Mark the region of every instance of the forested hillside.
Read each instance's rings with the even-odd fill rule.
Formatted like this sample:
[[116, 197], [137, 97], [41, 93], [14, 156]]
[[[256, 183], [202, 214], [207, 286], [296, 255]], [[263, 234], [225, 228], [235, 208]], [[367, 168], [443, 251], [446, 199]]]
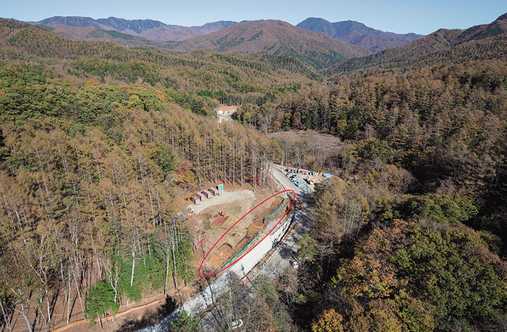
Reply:
[[458, 30], [440, 29], [429, 35], [419, 39], [404, 47], [389, 49], [367, 57], [352, 59], [344, 63], [337, 64], [330, 70], [330, 74], [380, 68], [388, 68], [423, 67], [429, 65], [459, 63], [466, 61], [488, 59], [507, 59], [507, 16], [501, 15], [493, 23], [472, 27], [464, 31]]
[[[270, 66], [254, 60], [203, 54], [190, 59], [150, 50], [129, 50], [110, 44], [74, 42], [61, 39], [46, 31], [10, 21], [4, 21], [1, 28], [2, 58], [0, 65], [0, 302], [2, 325], [9, 327], [14, 316], [20, 329], [46, 330], [54, 323], [54, 314], [68, 321], [78, 306], [84, 306], [87, 318], [102, 317], [130, 300], [139, 300], [144, 294], [165, 291], [181, 283], [194, 281], [194, 270], [189, 268], [192, 252], [192, 237], [176, 215], [186, 196], [205, 182], [223, 181], [263, 185], [267, 160], [279, 160], [281, 147], [256, 131], [237, 124], [219, 125], [211, 112], [216, 103], [271, 98], [288, 90], [294, 91], [308, 79], [285, 71], [271, 71]], [[272, 84], [269, 90], [263, 82]]]
[[[254, 102], [273, 99], [277, 94], [296, 90], [302, 85], [313, 83], [307, 77], [318, 78], [318, 74], [314, 68], [294, 58], [263, 55], [232, 55], [205, 53], [182, 54], [165, 52], [161, 50], [149, 48], [125, 48], [113, 43], [101, 42], [83, 42], [64, 39], [44, 29], [14, 21], [2, 20], [0, 26], [0, 58], [6, 60], [30, 60], [37, 56], [42, 61], [48, 58], [58, 58], [59, 70], [63, 70], [82, 77], [93, 76], [101, 80], [114, 80], [132, 83], [143, 81], [151, 85], [159, 84], [166, 88], [170, 88], [188, 95], [188, 99], [203, 101], [212, 99], [231, 104], [243, 101]], [[56, 65], [54, 61], [45, 61], [50, 65]]]
[[356, 45], [368, 50], [373, 54], [386, 49], [403, 46], [423, 36], [412, 33], [406, 34], [400, 34], [382, 31], [371, 28], [360, 22], [352, 21], [330, 22], [321, 18], [308, 18], [298, 24], [298, 27], [311, 31], [323, 33], [333, 38]]
[[[236, 116], [238, 120], [267, 131], [312, 129], [338, 136], [345, 145], [332, 156], [326, 154], [320, 165], [336, 165], [335, 172], [341, 177], [320, 188], [315, 197], [314, 224], [310, 235], [302, 239], [299, 257], [305, 264], [290, 288], [280, 287], [293, 321], [303, 329], [315, 331], [497, 331], [504, 330], [507, 299], [506, 223], [507, 101], [507, 64], [500, 50], [491, 47], [491, 53], [476, 53], [480, 60], [461, 58], [458, 64], [437, 57], [432, 65], [403, 66], [396, 70], [380, 69], [334, 76], [329, 86], [304, 90], [283, 98], [279, 104], [261, 107], [243, 106]], [[504, 36], [488, 41], [500, 47]]]
[[37, 22], [37, 24], [49, 27], [59, 34], [65, 37], [82, 40], [94, 40], [99, 39], [101, 34], [105, 40], [115, 40], [124, 43], [128, 45], [132, 45], [132, 40], [144, 41], [145, 45], [151, 42], [158, 43], [170, 41], [179, 41], [221, 30], [234, 24], [236, 22], [226, 21], [221, 21], [208, 23], [201, 26], [194, 26], [190, 27], [174, 25], [168, 25], [158, 21], [146, 19], [129, 20], [113, 17], [97, 19], [93, 19], [89, 17], [69, 16], [55, 16]]
[[342, 171], [354, 166], [358, 158], [364, 157], [396, 164], [409, 170], [417, 179], [412, 190], [422, 192], [438, 190], [442, 186], [453, 185], [468, 193], [480, 194], [495, 182], [495, 176], [505, 161], [504, 151], [507, 99], [507, 64], [502, 61], [483, 61], [447, 66], [438, 66], [401, 72], [378, 72], [367, 76], [356, 74], [338, 78], [328, 89], [310, 90], [290, 96], [268, 112], [253, 112], [247, 105], [236, 115], [239, 120], [262, 128], [267, 122], [269, 131], [293, 129], [315, 129], [330, 133], [354, 143], [355, 148], [342, 157]]
[[[444, 29], [405, 48], [347, 62], [324, 73], [322, 58], [313, 59], [312, 50], [302, 58], [290, 53], [264, 52], [246, 55], [206, 52], [174, 53], [152, 48], [127, 48], [111, 43], [67, 40], [46, 29], [10, 20], [0, 20], [0, 327], [31, 331], [50, 330], [57, 319], [69, 322], [78, 306], [84, 308], [83, 317], [93, 322], [117, 311], [121, 306], [151, 294], [162, 294], [197, 281], [190, 264], [194, 250], [192, 236], [179, 213], [184, 199], [202, 185], [222, 180], [239, 185], [264, 186], [269, 161], [331, 172], [336, 176], [318, 187], [304, 214], [310, 230], [298, 242], [297, 265], [275, 280], [253, 279], [249, 289], [233, 277], [230, 291], [216, 301], [217, 305], [209, 310], [217, 331], [227, 329], [220, 317], [241, 315], [246, 330], [287, 331], [503, 331], [507, 325], [507, 65], [505, 54], [504, 16], [492, 24], [462, 31]], [[234, 122], [219, 124], [213, 111], [218, 104], [239, 105]], [[174, 331], [199, 331], [200, 318], [185, 314], [171, 326]], [[297, 133], [310, 129], [309, 138], [289, 140]]]

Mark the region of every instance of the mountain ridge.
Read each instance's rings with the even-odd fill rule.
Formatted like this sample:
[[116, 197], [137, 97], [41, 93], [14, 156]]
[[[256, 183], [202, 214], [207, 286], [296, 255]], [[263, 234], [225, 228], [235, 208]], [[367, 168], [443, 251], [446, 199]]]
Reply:
[[379, 53], [361, 58], [351, 59], [343, 63], [338, 64], [332, 71], [339, 72], [347, 72], [378, 67], [383, 68], [398, 68], [445, 62], [450, 63], [455, 63], [470, 59], [490, 59], [507, 57], [507, 14], [504, 14], [491, 23], [474, 26], [464, 30], [456, 29], [440, 29], [403, 47], [385, 50]]
[[323, 34], [308, 31], [294, 26], [286, 22], [277, 20], [258, 20], [254, 21], [243, 21], [220, 31], [175, 43], [168, 47], [174, 50], [181, 51], [209, 50], [224, 53], [265, 53], [270, 55], [298, 57], [319, 67], [329, 64], [334, 61], [365, 55], [367, 51], [355, 46], [331, 38]]
[[103, 18], [95, 19], [90, 17], [72, 16], [54, 16], [34, 23], [53, 28], [59, 33], [67, 37], [75, 38], [78, 34], [82, 40], [88, 38], [93, 39], [93, 36], [87, 35], [95, 30], [104, 30], [115, 31], [143, 38], [153, 42], [159, 42], [178, 41], [217, 31], [237, 23], [232, 21], [222, 21], [210, 22], [200, 26], [184, 26], [167, 24], [160, 21], [148, 19], [138, 19], [130, 20], [114, 17]]
[[349, 20], [335, 22], [331, 22], [322, 18], [314, 17], [310, 17], [296, 25], [306, 30], [323, 33], [330, 37], [368, 49], [372, 54], [388, 48], [393, 48], [403, 46], [423, 36], [414, 33], [400, 34], [378, 30], [370, 27], [360, 22]]

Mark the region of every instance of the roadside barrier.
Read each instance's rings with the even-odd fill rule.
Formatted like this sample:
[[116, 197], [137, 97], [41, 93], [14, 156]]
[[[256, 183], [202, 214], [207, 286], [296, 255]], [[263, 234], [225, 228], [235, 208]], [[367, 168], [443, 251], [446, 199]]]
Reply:
[[[209, 256], [217, 246], [232, 229], [233, 229], [250, 214], [257, 209], [273, 198], [285, 194], [289, 194], [296, 195], [295, 191], [291, 189], [284, 189], [274, 193], [263, 200], [249, 210], [245, 213], [237, 220], [215, 241], [211, 247], [206, 253], [203, 258], [198, 268], [198, 274], [200, 278], [204, 278], [211, 275], [208, 274], [204, 274], [203, 270], [204, 264]], [[217, 272], [210, 273], [213, 277], [227, 270], [236, 264], [267, 238], [271, 234], [273, 233], [282, 222], [289, 214], [292, 208], [292, 201], [290, 200], [286, 210], [282, 215], [265, 235], [253, 245], [248, 248], [244, 253], [233, 261], [226, 265]]]

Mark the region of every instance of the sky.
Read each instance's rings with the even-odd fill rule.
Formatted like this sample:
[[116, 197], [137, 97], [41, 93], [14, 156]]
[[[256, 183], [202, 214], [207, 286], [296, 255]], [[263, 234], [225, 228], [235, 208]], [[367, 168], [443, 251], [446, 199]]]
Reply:
[[507, 11], [507, 0], [337, 0], [163, 0], [0, 0], [0, 17], [29, 21], [36, 21], [53, 16], [86, 16], [97, 18], [114, 16], [129, 19], [156, 19], [168, 24], [185, 25], [201, 25], [207, 22], [222, 20], [230, 20], [235, 21], [265, 19], [279, 19], [296, 24], [308, 17], [321, 17], [330, 21], [355, 20], [377, 29], [401, 33], [413, 32], [423, 34], [428, 34], [440, 28], [467, 28], [474, 25], [488, 23]]

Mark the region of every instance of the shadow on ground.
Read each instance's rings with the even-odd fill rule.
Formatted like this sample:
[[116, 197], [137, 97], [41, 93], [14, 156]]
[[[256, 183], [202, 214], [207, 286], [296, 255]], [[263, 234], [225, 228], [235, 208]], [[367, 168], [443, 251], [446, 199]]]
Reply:
[[129, 320], [123, 323], [121, 327], [116, 331], [129, 332], [133, 332], [146, 327], [154, 325], [160, 322], [164, 318], [173, 312], [177, 308], [176, 301], [172, 298], [170, 296], [166, 296], [165, 302], [157, 311], [146, 313], [142, 318], [134, 320]]

